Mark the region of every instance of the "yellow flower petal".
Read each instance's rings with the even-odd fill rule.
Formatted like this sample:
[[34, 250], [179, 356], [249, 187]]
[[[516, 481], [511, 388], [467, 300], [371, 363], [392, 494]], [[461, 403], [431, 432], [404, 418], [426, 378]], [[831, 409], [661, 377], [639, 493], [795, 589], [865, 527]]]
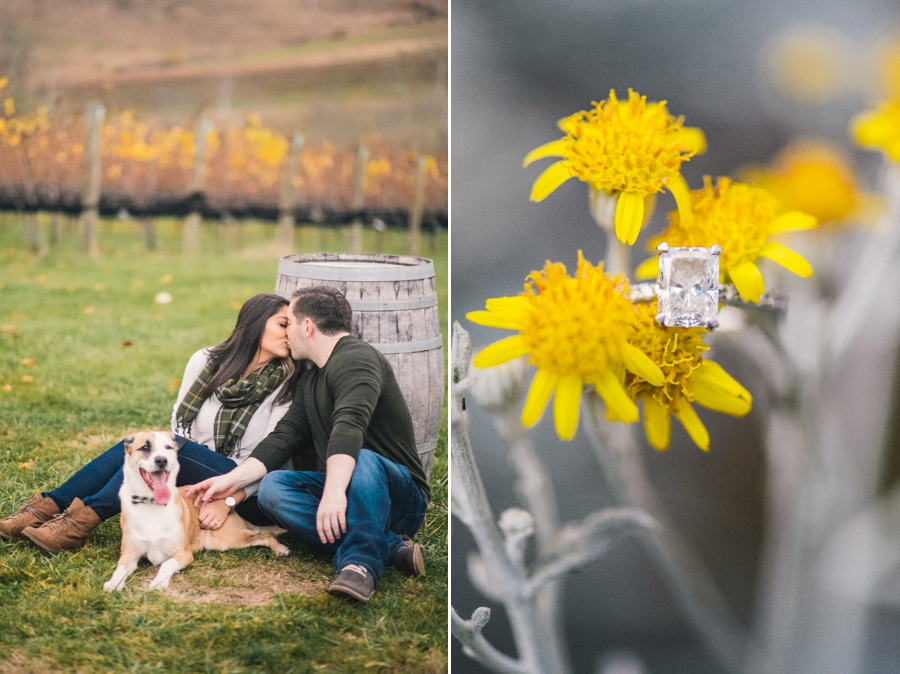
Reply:
[[762, 295], [765, 289], [763, 277], [757, 266], [753, 262], [745, 261], [733, 266], [729, 270], [729, 274], [741, 297], [746, 301], [759, 303]]
[[560, 377], [557, 384], [554, 397], [554, 418], [557, 435], [563, 440], [571, 440], [577, 430], [583, 384], [581, 377], [575, 376]]
[[477, 367], [483, 369], [504, 363], [527, 354], [528, 350], [527, 345], [520, 335], [514, 335], [498, 341], [481, 350], [473, 360], [473, 364]]
[[566, 147], [566, 139], [564, 138], [549, 142], [539, 147], [534, 149], [527, 154], [523, 161], [523, 167], [526, 167], [533, 162], [540, 159], [548, 157], [560, 157], [564, 156], [564, 151]]
[[773, 234], [785, 232], [808, 230], [817, 227], [818, 221], [814, 216], [798, 211], [789, 211], [774, 217], [769, 228], [769, 233]]
[[573, 177], [562, 161], [559, 161], [552, 164], [544, 170], [535, 182], [532, 188], [530, 199], [535, 202], [540, 202], [548, 196], [566, 181]]
[[634, 374], [640, 377], [653, 386], [663, 386], [665, 381], [665, 377], [660, 367], [642, 351], [633, 345], [626, 343], [623, 348], [622, 354], [625, 367]]
[[616, 208], [615, 221], [616, 236], [623, 244], [634, 245], [643, 223], [644, 209], [644, 195], [632, 192], [624, 192], [619, 194]]
[[744, 416], [752, 409], [752, 396], [749, 391], [738, 382], [719, 365], [714, 362], [704, 360], [692, 376], [692, 392], [696, 402], [710, 409], [736, 416]]
[[707, 430], [697, 414], [694, 410], [689, 402], [683, 398], [679, 398], [675, 415], [683, 425], [688, 434], [698, 447], [705, 451], [709, 451], [709, 435]]
[[759, 256], [770, 259], [783, 267], [803, 278], [810, 278], [813, 274], [813, 269], [811, 265], [803, 256], [784, 245], [776, 242], [767, 242], [760, 250]]
[[496, 328], [518, 330], [521, 324], [521, 320], [516, 315], [509, 313], [503, 313], [487, 311], [472, 311], [466, 314], [466, 318], [472, 322], [477, 324]]
[[667, 187], [675, 199], [682, 226], [688, 227], [692, 222], [693, 215], [689, 188], [684, 178], [679, 173], [668, 183]]
[[705, 152], [707, 148], [705, 136], [701, 129], [694, 127], [684, 127], [684, 144], [692, 153], [701, 154]]
[[614, 414], [616, 419], [620, 419], [627, 423], [632, 423], [638, 420], [639, 416], [637, 407], [627, 395], [617, 376], [612, 371], [608, 370], [593, 382], [598, 393], [603, 399], [608, 409]]
[[635, 269], [635, 278], [646, 279], [657, 277], [659, 272], [658, 265], [659, 256], [654, 256], [644, 261]]
[[522, 311], [528, 304], [527, 298], [520, 296], [489, 298], [487, 299], [485, 305], [489, 311]]
[[649, 442], [655, 449], [663, 451], [668, 448], [670, 441], [670, 414], [668, 409], [660, 404], [653, 398], [646, 398], [644, 401], [644, 422], [646, 435]]
[[522, 422], [524, 426], [531, 427], [538, 423], [557, 384], [558, 377], [544, 370], [539, 369], [531, 383], [526, 399], [522, 414]]

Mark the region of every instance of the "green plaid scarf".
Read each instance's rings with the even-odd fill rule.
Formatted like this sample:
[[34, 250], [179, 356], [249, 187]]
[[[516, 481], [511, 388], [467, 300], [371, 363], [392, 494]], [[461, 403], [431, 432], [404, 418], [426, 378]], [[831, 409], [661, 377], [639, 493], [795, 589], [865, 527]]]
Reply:
[[[218, 387], [214, 393], [223, 405], [217, 413], [214, 425], [214, 439], [215, 449], [218, 453], [231, 457], [238, 451], [242, 437], [251, 418], [260, 405], [280, 384], [285, 378], [286, 372], [282, 361], [273, 361], [243, 378], [233, 377]], [[219, 367], [210, 361], [192, 385], [179, 406], [176, 416], [176, 432], [186, 438], [191, 438], [192, 424], [204, 401], [200, 395], [209, 380]]]

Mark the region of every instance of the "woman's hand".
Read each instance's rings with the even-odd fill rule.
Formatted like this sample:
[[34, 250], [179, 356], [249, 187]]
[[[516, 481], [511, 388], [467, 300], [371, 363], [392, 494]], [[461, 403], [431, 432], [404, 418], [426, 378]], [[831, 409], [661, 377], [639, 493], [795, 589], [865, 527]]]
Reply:
[[231, 510], [226, 504], [224, 500], [215, 500], [204, 503], [200, 508], [198, 520], [202, 529], [217, 530], [221, 528]]

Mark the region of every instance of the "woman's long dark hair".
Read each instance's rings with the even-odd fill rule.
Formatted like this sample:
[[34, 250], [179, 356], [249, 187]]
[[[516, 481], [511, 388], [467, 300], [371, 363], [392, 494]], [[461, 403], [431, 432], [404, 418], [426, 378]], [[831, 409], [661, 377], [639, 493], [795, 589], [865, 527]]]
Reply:
[[[201, 398], [205, 400], [222, 384], [234, 377], [241, 377], [258, 352], [267, 321], [284, 307], [289, 305], [289, 300], [274, 294], [267, 293], [256, 295], [247, 300], [240, 309], [235, 327], [230, 335], [225, 341], [209, 350], [210, 361], [218, 367], [201, 393]], [[282, 360], [289, 377], [274, 404], [282, 404], [292, 400], [299, 372], [290, 356]]]

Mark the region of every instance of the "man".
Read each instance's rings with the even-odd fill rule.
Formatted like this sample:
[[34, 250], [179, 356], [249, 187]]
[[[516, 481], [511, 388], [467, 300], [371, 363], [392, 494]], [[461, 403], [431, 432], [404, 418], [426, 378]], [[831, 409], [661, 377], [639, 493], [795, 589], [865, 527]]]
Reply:
[[[351, 309], [344, 295], [334, 288], [317, 286], [296, 290], [291, 298], [287, 331], [292, 355], [301, 370], [292, 407], [244, 462], [229, 473], [202, 482], [188, 489], [188, 495], [203, 491], [197, 502], [220, 499], [262, 478], [258, 494], [259, 505], [270, 518], [288, 531], [333, 556], [338, 576], [327, 589], [335, 595], [367, 602], [388, 565], [393, 564], [412, 575], [425, 574], [420, 546], [400, 537], [413, 537], [422, 524], [431, 493], [417, 453], [412, 418], [391, 367], [379, 351], [351, 335]], [[298, 456], [304, 467], [315, 461], [316, 471], [277, 471], [291, 456]]]

